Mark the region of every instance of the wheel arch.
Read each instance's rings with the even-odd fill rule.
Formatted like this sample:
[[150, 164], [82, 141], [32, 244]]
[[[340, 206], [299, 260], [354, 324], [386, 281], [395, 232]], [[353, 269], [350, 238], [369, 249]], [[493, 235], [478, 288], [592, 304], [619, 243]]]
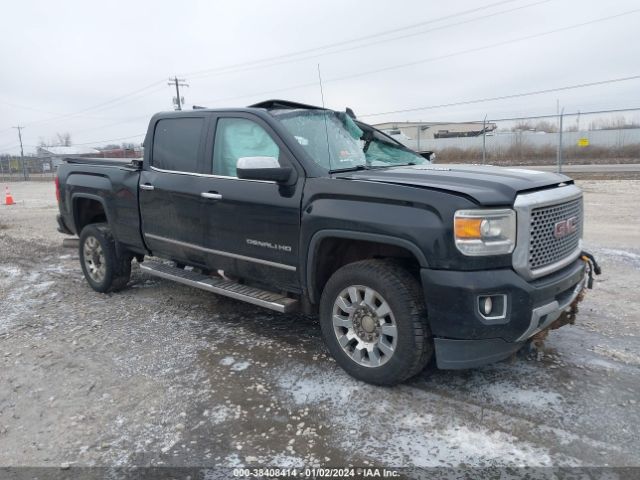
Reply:
[[[318, 303], [322, 289], [329, 276], [344, 264], [363, 259], [376, 257], [370, 255], [375, 251], [388, 252], [395, 256], [410, 258], [421, 268], [428, 268], [428, 263], [426, 257], [416, 244], [408, 240], [391, 236], [366, 232], [339, 230], [320, 230], [313, 235], [309, 243], [305, 265], [305, 279], [307, 295], [310, 302], [314, 304]], [[368, 247], [359, 255], [347, 262], [342, 262], [343, 258], [338, 259], [331, 265], [320, 265], [323, 257], [326, 253], [323, 248], [329, 242], [333, 242], [343, 246], [351, 244]]]
[[77, 192], [72, 195], [71, 199], [73, 220], [77, 235], [80, 235], [82, 228], [91, 223], [99, 223], [94, 220], [101, 220], [105, 223], [110, 224], [110, 215], [104, 198], [93, 194], [81, 192]]

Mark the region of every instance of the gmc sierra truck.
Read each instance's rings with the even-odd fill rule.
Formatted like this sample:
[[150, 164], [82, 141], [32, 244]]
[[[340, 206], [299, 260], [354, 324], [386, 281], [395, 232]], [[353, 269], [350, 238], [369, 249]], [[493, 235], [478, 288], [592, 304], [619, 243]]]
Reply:
[[372, 384], [393, 385], [419, 373], [433, 356], [439, 369], [472, 368], [509, 357], [536, 335], [573, 320], [579, 299], [596, 262], [582, 250], [583, 212], [582, 192], [569, 177], [557, 174], [481, 165], [436, 165], [373, 127], [357, 120], [350, 109], [344, 112], [272, 99], [246, 108], [213, 109], [160, 113], [152, 117], [144, 143], [143, 160], [69, 159], [59, 167], [56, 183], [59, 206], [58, 225], [61, 232], [80, 236], [79, 261], [89, 286], [99, 292], [117, 291], [128, 284], [133, 258], [144, 272], [284, 313], [298, 310], [319, 316], [323, 338], [332, 356], [350, 375]]

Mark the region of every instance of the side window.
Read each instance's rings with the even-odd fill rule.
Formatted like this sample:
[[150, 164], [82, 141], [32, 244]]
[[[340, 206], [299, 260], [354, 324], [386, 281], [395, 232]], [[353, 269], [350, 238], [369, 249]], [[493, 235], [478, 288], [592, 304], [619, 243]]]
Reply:
[[168, 170], [188, 172], [197, 172], [198, 153], [204, 122], [204, 118], [175, 118], [159, 120], [156, 125], [153, 142], [152, 155], [152, 165], [157, 168]]
[[241, 118], [223, 118], [218, 120], [215, 135], [213, 159], [213, 173], [217, 175], [236, 177], [236, 166], [238, 158], [261, 156], [279, 158], [279, 147], [267, 132], [259, 125], [253, 121]]

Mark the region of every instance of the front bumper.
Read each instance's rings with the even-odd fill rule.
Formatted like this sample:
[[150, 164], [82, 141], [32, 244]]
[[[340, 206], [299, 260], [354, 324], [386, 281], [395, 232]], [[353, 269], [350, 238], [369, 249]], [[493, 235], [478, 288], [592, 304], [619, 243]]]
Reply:
[[[584, 285], [585, 277], [585, 266], [583, 260], [577, 260], [565, 268], [541, 279], [528, 282], [510, 269], [472, 272], [446, 271], [423, 269], [421, 273], [431, 331], [435, 338], [436, 361], [439, 368], [448, 369], [472, 368], [497, 361], [508, 357], [524, 345], [529, 338], [547, 327], [562, 314], [578, 296]], [[483, 318], [478, 309], [478, 295], [506, 295], [507, 303], [504, 318], [494, 319]]]

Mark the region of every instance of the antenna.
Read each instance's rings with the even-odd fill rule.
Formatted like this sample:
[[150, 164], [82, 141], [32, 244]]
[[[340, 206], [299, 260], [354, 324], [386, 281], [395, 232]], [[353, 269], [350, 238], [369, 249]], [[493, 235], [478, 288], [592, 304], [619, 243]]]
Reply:
[[327, 150], [329, 165], [329, 170], [332, 170], [331, 160], [331, 156], [328, 131], [327, 118], [326, 116], [327, 114], [325, 106], [322, 81], [320, 65], [318, 62], [317, 66], [319, 82], [323, 111], [323, 115], [325, 127], [326, 140], [327, 144]]

